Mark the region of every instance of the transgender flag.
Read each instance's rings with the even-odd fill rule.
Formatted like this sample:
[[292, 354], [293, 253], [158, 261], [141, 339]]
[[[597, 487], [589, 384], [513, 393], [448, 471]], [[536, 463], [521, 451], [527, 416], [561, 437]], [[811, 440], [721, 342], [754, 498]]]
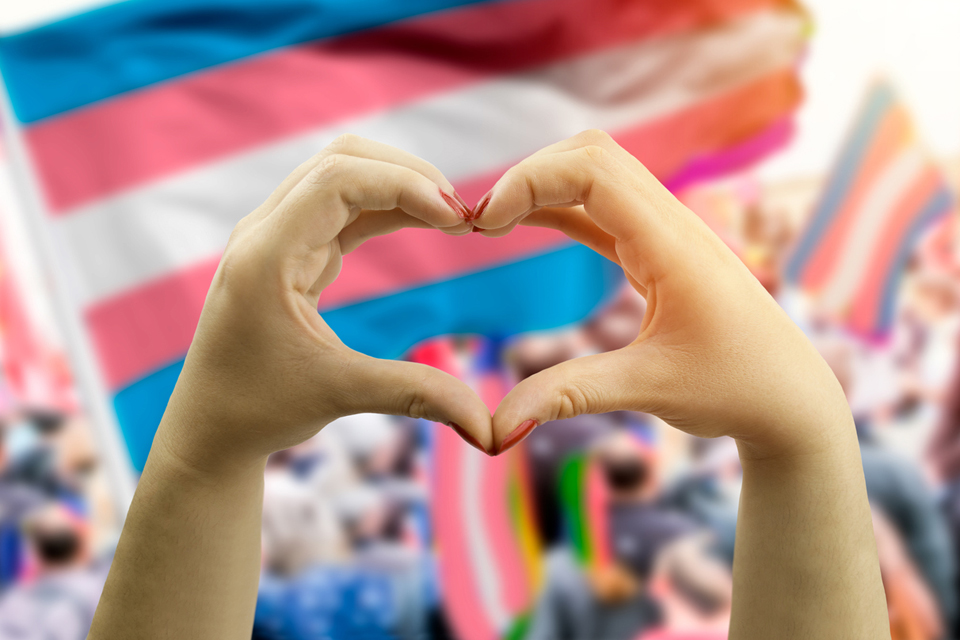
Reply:
[[941, 171], [924, 152], [917, 139], [907, 111], [890, 86], [880, 83], [873, 88], [827, 184], [821, 200], [786, 267], [786, 279], [811, 293], [819, 310], [854, 333], [870, 340], [879, 340], [887, 336], [892, 325], [897, 289], [906, 265], [923, 234], [933, 222], [954, 210], [955, 202]]
[[[605, 128], [662, 179], [696, 180], [756, 159], [787, 140], [789, 115], [801, 99], [795, 70], [809, 29], [804, 14], [788, 0], [150, 0], [128, 0], [0, 37], [0, 68], [10, 102], [5, 114], [23, 152], [18, 160], [36, 185], [36, 210], [83, 341], [100, 396], [115, 415], [135, 468], [141, 468], [195, 328], [204, 297], [232, 226], [262, 201], [289, 171], [345, 131], [401, 147], [436, 164], [470, 202], [482, 195], [505, 169], [540, 148], [589, 127]], [[413, 229], [370, 241], [346, 259], [342, 275], [321, 298], [321, 312], [348, 345], [372, 355], [394, 357], [427, 336], [460, 332], [500, 336], [572, 323], [589, 314], [620, 281], [615, 267], [549, 229], [520, 228], [506, 238], [451, 237]]]

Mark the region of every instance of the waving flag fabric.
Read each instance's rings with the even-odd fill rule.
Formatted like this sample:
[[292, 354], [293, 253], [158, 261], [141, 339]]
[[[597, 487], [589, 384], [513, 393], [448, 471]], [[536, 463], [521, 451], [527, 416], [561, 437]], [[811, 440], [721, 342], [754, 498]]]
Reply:
[[907, 263], [924, 232], [936, 221], [955, 209], [955, 201], [939, 168], [924, 152], [917, 139], [907, 111], [890, 86], [879, 84], [873, 88], [832, 173], [828, 180], [822, 197], [786, 268], [786, 279], [809, 292], [822, 312], [865, 339], [878, 340], [888, 336], [892, 324], [898, 286]]
[[[806, 18], [793, 3], [780, 0], [280, 0], [128, 0], [0, 38], [0, 70], [45, 203], [44, 219], [54, 240], [134, 462], [140, 468], [194, 331], [206, 291], [232, 226], [261, 202], [289, 171], [345, 131], [377, 139], [424, 157], [445, 173], [469, 202], [478, 199], [505, 169], [537, 149], [589, 127], [605, 128], [665, 181], [677, 176], [686, 183], [757, 158], [784, 142], [785, 121], [801, 97], [795, 67], [807, 36]], [[372, 355], [393, 357], [427, 336], [458, 332], [500, 335], [573, 323], [588, 314], [620, 280], [611, 264], [550, 230], [523, 228], [500, 240], [408, 230], [369, 242], [346, 258], [342, 275], [321, 298], [321, 311], [347, 344]]]

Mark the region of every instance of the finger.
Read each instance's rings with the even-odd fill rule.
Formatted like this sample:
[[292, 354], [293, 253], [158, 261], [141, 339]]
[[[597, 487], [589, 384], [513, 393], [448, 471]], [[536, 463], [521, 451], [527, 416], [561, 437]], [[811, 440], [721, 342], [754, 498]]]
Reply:
[[258, 210], [264, 216], [274, 209], [293, 189], [296, 185], [328, 156], [338, 154], [371, 159], [406, 167], [420, 173], [435, 183], [447, 194], [456, 199], [463, 209], [466, 216], [469, 209], [456, 192], [449, 180], [432, 164], [410, 153], [389, 145], [352, 134], [342, 134], [318, 153], [297, 167], [277, 188]]
[[599, 146], [587, 146], [571, 150], [531, 157], [507, 171], [494, 187], [481, 217], [473, 223], [488, 230], [503, 227], [545, 206], [562, 207], [580, 204], [600, 229], [614, 238], [621, 263], [627, 273], [641, 283], [663, 276], [671, 267], [683, 262], [689, 244], [705, 237], [701, 222], [648, 174], [643, 175], [629, 170], [611, 153]]
[[571, 137], [544, 148], [534, 154], [534, 156], [545, 155], [567, 151], [586, 146], [599, 146], [610, 152], [621, 162], [631, 170], [646, 171], [644, 165], [634, 156], [621, 147], [608, 133], [599, 129], [589, 129]]
[[[374, 237], [389, 234], [404, 228], [434, 228], [430, 224], [406, 213], [401, 209], [396, 209], [389, 211], [362, 211], [357, 218], [343, 229], [339, 236], [341, 250], [345, 254], [350, 253], [366, 241]], [[473, 227], [470, 223], [461, 220], [456, 225], [439, 229], [449, 235], [464, 235], [470, 233]]]
[[412, 169], [391, 163], [346, 155], [335, 154], [327, 157], [310, 171], [284, 199], [266, 222], [274, 229], [273, 239], [278, 248], [284, 252], [297, 248], [312, 252], [338, 236], [345, 226], [357, 219], [363, 210], [378, 211], [401, 210], [413, 217], [435, 227], [453, 227], [463, 222], [461, 216], [444, 198], [442, 192], [434, 182]]
[[[526, 226], [535, 226], [555, 229], [562, 232], [572, 239], [590, 248], [618, 265], [622, 266], [621, 260], [616, 250], [616, 243], [613, 237], [601, 230], [587, 213], [582, 206], [564, 208], [548, 207], [533, 212], [521, 220], [520, 224]], [[647, 288], [629, 273], [625, 272], [627, 279], [634, 288], [646, 298]]]
[[661, 409], [665, 391], [669, 386], [663, 375], [663, 369], [653, 363], [660, 361], [652, 353], [648, 359], [637, 350], [651, 351], [639, 343], [616, 351], [573, 359], [542, 371], [522, 381], [508, 393], [497, 408], [493, 418], [493, 439], [496, 453], [500, 453], [514, 446], [539, 425], [580, 415], [626, 410], [656, 413]]
[[476, 393], [461, 381], [449, 374], [427, 365], [399, 361], [381, 360], [357, 354], [356, 358], [343, 374], [346, 381], [342, 388], [354, 390], [342, 403], [343, 414], [366, 413], [380, 413], [426, 419], [446, 424], [458, 432], [468, 443], [485, 452], [492, 451], [491, 420], [489, 411]]
[[619, 258], [616, 253], [614, 238], [599, 228], [582, 206], [564, 208], [548, 207], [535, 211], [523, 218], [520, 224], [524, 226], [529, 226], [549, 228], [560, 231], [572, 239], [588, 247], [619, 265]]

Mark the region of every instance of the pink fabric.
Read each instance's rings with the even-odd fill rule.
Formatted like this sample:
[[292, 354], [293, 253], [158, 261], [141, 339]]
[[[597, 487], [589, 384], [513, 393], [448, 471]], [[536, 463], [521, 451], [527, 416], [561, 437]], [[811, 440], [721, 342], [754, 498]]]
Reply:
[[107, 100], [41, 122], [27, 129], [26, 137], [51, 210], [60, 214], [98, 198], [224, 157], [352, 117], [383, 110], [499, 75], [645, 38], [709, 26], [766, 6], [784, 4], [776, 0], [704, 0], [625, 3], [619, 0], [522, 0], [486, 3], [428, 15], [355, 35], [278, 50], [191, 74]]

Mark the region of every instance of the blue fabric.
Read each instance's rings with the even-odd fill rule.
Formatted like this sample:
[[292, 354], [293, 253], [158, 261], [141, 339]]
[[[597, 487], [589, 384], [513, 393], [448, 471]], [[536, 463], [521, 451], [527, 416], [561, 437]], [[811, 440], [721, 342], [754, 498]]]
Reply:
[[0, 39], [0, 67], [18, 120], [28, 123], [151, 84], [277, 48], [366, 29], [431, 12], [474, 4], [480, 0], [128, 0]]
[[390, 640], [393, 636], [392, 629], [397, 625], [398, 613], [395, 603], [397, 599], [389, 575], [348, 567], [319, 567], [305, 572], [288, 581], [266, 576], [261, 581], [255, 616], [254, 631], [256, 637], [272, 640], [311, 640], [316, 638], [378, 640]]
[[[322, 313], [324, 319], [348, 346], [368, 355], [384, 358], [397, 358], [412, 346], [427, 338], [450, 334], [476, 334], [503, 337], [520, 333], [561, 327], [582, 320], [617, 291], [624, 281], [621, 268], [584, 246], [574, 244], [513, 263]], [[118, 391], [112, 400], [135, 469], [142, 470], [155, 432], [183, 365], [182, 359]]]
[[0, 588], [4, 588], [14, 583], [20, 572], [23, 559], [21, 534], [16, 523], [8, 523], [0, 527]]

